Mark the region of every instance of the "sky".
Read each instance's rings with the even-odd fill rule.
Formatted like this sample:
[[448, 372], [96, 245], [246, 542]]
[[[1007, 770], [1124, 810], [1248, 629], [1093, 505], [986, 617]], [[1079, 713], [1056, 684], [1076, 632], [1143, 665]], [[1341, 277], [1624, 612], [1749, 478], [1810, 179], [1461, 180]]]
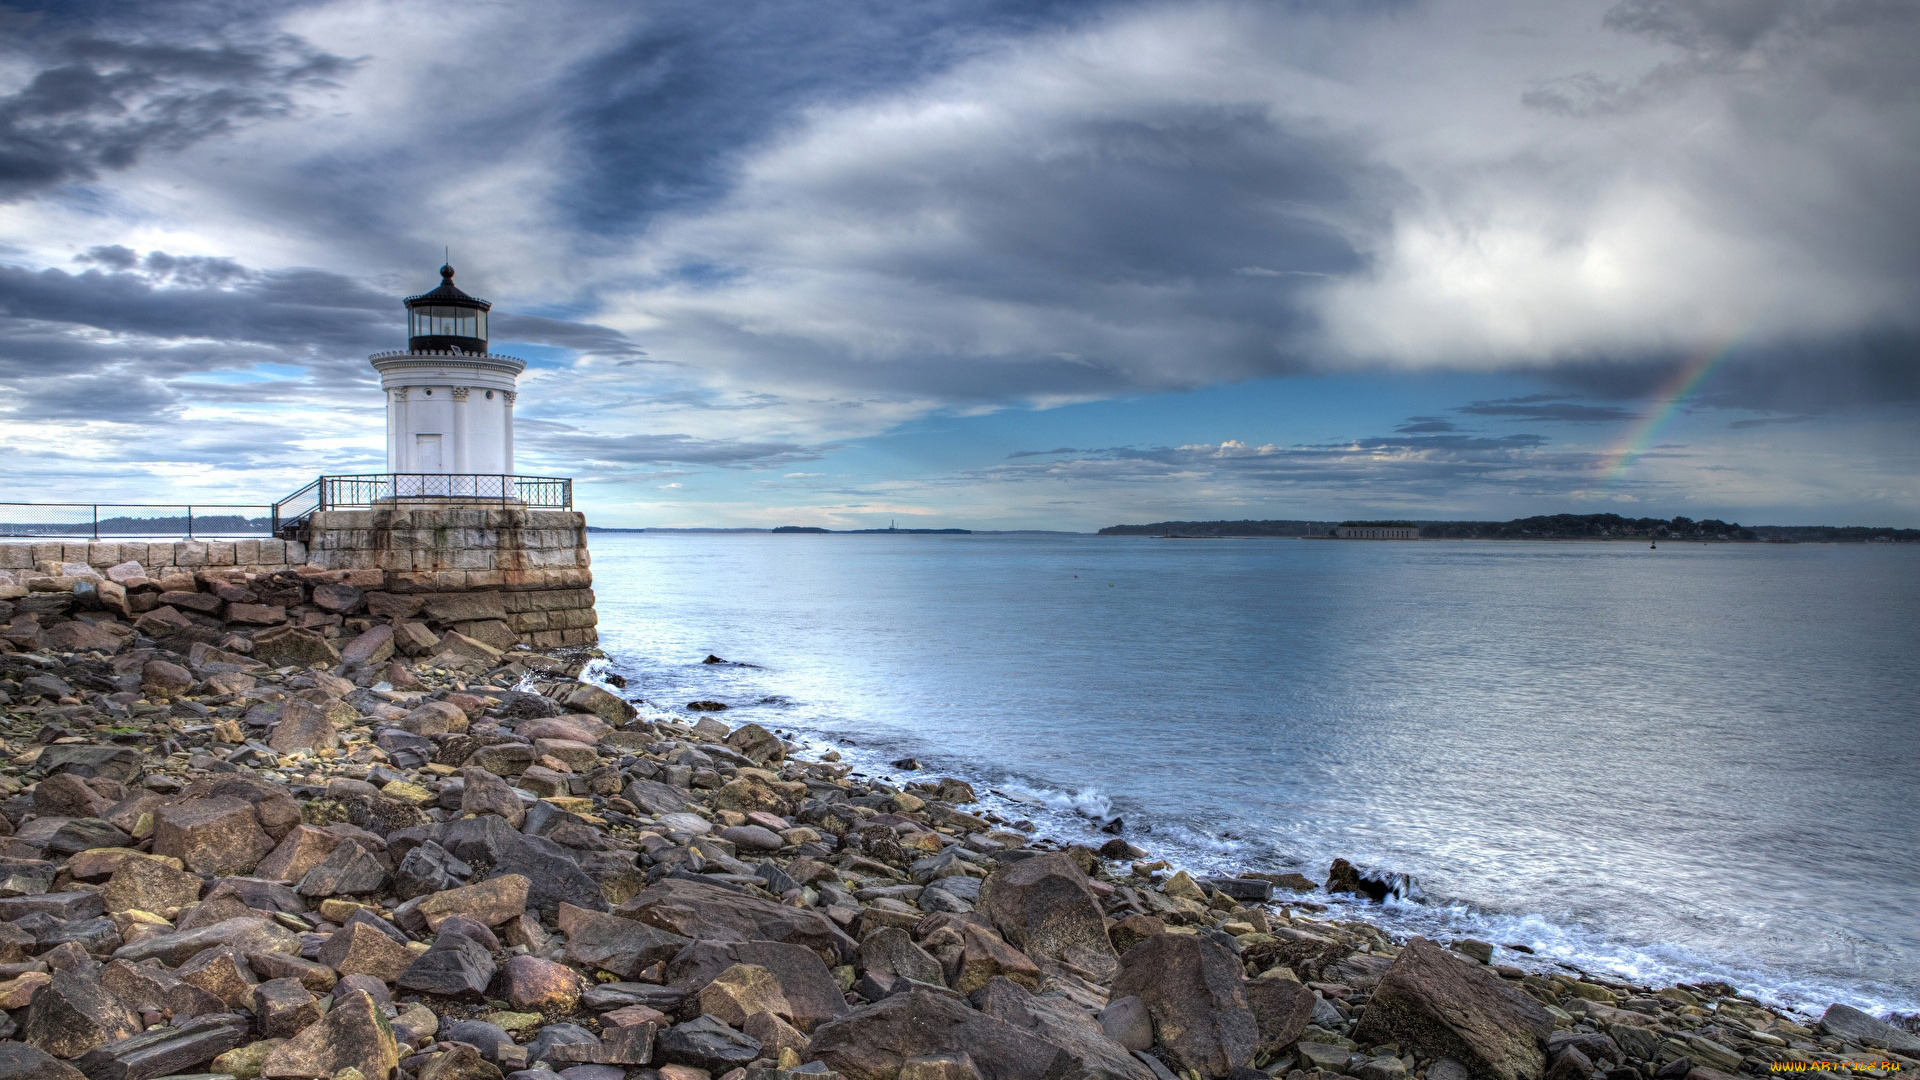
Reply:
[[403, 296], [428, 290], [448, 250], [463, 289], [493, 301], [492, 350], [528, 360], [517, 408], [517, 470], [571, 478], [592, 525], [632, 527], [819, 525], [1069, 529], [1183, 518], [1499, 518], [1561, 512], [1920, 527], [1920, 13], [1911, 0], [1282, 0], [1161, 3], [993, 0], [469, 3], [68, 0], [0, 6], [0, 500], [261, 503], [318, 475], [384, 470], [384, 405], [367, 355], [404, 346]]

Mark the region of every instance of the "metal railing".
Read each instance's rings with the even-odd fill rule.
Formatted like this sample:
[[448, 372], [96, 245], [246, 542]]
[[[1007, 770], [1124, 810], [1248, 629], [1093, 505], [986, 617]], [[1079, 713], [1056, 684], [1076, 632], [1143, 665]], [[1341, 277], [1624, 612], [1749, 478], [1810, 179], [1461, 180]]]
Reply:
[[122, 538], [216, 538], [269, 536], [274, 534], [274, 507], [262, 504], [145, 504], [17, 503], [0, 503], [0, 536], [103, 539]]
[[272, 506], [272, 533], [282, 536], [314, 513], [323, 510], [364, 508], [395, 499], [416, 499], [517, 502], [540, 509], [571, 509], [572, 479], [498, 474], [445, 474], [389, 473], [320, 477]]
[[0, 537], [92, 538], [211, 538], [277, 536], [291, 538], [291, 532], [317, 510], [366, 508], [393, 499], [519, 502], [538, 509], [572, 509], [572, 479], [493, 474], [384, 474], [321, 476], [273, 504], [129, 504], [0, 502]]

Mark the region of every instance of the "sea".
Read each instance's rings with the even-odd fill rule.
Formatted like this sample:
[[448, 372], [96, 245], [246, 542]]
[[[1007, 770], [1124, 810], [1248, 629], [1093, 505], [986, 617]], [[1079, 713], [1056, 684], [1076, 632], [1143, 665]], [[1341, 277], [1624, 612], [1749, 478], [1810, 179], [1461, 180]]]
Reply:
[[[1438, 541], [1380, 542], [1014, 534], [960, 536], [645, 532], [590, 536], [605, 665], [646, 713], [689, 719], [688, 702], [722, 701], [727, 724], [758, 723], [892, 783], [950, 775], [972, 782], [989, 809], [1060, 841], [1099, 844], [1114, 817], [1130, 841], [1193, 872], [1296, 871], [1321, 880], [1335, 857], [1414, 881], [1405, 899], [1335, 902], [1331, 916], [1371, 919], [1393, 934], [1480, 938], [1503, 946], [1497, 960], [1541, 971], [1561, 965], [1646, 985], [1721, 980], [1772, 1004], [1815, 1013], [1838, 1001], [1881, 1014], [1920, 1011], [1920, 546]], [[889, 763], [910, 756], [925, 767], [911, 774]]]

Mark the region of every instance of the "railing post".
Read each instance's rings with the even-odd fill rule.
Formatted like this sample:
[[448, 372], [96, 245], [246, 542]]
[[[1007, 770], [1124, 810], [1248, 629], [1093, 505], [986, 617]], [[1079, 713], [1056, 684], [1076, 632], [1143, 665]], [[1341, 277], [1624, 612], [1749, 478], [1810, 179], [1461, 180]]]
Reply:
[[193, 510], [191, 505], [186, 506], [187, 535], [187, 539], [193, 540]]
[[92, 504], [92, 517], [93, 521], [92, 528], [92, 537], [96, 542], [99, 538], [99, 523], [98, 504]]

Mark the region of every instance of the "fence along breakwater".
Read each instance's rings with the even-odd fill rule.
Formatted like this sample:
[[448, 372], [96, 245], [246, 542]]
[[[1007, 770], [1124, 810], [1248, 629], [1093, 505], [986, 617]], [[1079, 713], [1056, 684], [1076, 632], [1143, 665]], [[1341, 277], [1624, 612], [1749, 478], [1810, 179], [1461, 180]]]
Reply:
[[500, 651], [521, 643], [537, 649], [595, 644], [597, 620], [583, 514], [572, 511], [438, 501], [424, 505], [395, 504], [368, 509], [320, 511], [306, 516], [296, 538], [150, 542], [0, 541], [0, 598], [14, 603], [14, 622], [72, 603], [131, 622], [148, 619], [183, 620], [213, 634], [230, 626], [305, 630], [328, 643], [352, 641], [381, 626], [396, 648], [415, 656], [454, 637], [462, 649]]

